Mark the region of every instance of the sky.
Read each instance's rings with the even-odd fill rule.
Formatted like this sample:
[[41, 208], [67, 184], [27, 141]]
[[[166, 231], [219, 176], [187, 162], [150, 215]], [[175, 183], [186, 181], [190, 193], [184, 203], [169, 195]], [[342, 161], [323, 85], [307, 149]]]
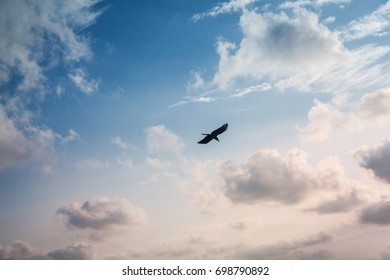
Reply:
[[[147, 0], [118, 1], [88, 0], [51, 1], [39, 0], [2, 0], [0, 6], [0, 259], [390, 259], [390, 86], [388, 80], [390, 72], [390, 1], [328, 0], [269, 1], [265, 0], [173, 0], [169, 1]], [[198, 145], [203, 133], [209, 133], [225, 123], [229, 124], [228, 130], [207, 145]]]

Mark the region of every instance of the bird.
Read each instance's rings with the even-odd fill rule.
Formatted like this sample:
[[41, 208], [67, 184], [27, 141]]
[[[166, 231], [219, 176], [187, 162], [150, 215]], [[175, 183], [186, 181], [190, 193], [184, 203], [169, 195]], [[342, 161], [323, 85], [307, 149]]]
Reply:
[[206, 134], [202, 133], [202, 135], [206, 135], [203, 139], [196, 143], [201, 144], [206, 144], [210, 142], [210, 141], [214, 139], [218, 141], [219, 143], [219, 140], [217, 136], [222, 133], [226, 131], [228, 127], [228, 123], [225, 123], [225, 124], [211, 132], [210, 134]]

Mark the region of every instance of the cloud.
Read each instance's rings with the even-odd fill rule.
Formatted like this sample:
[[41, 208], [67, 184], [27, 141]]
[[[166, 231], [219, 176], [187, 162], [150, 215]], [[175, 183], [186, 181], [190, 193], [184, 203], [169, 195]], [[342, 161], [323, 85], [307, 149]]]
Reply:
[[185, 105], [191, 103], [210, 103], [216, 100], [216, 98], [209, 96], [186, 96], [185, 95], [184, 100], [182, 100], [169, 106], [169, 108], [172, 108]]
[[382, 201], [368, 206], [362, 209], [360, 213], [359, 220], [361, 223], [366, 224], [386, 225], [390, 225], [390, 201]]
[[176, 156], [181, 155], [183, 149], [184, 149], [185, 145], [182, 139], [164, 126], [165, 125], [154, 126], [146, 129], [146, 142], [149, 153], [164, 154], [175, 154]]
[[0, 105], [0, 170], [6, 168], [24, 163], [27, 161], [41, 158], [53, 151], [56, 140], [62, 137], [56, 134], [50, 129], [33, 126], [28, 118], [22, 113], [23, 109], [17, 108], [11, 109]]
[[251, 94], [257, 92], [264, 92], [272, 89], [272, 85], [268, 83], [263, 83], [261, 84], [241, 89], [237, 89], [236, 92], [230, 97], [243, 97], [249, 94]]
[[129, 203], [126, 199], [116, 198], [99, 197], [91, 199], [81, 204], [78, 202], [74, 202], [67, 206], [59, 208], [57, 211], [57, 215], [63, 218], [66, 225], [71, 229], [88, 230], [92, 231], [91, 237], [102, 238], [113, 233], [117, 233], [138, 227], [146, 226], [148, 223], [146, 212], [142, 209]]
[[390, 184], [390, 139], [386, 139], [382, 143], [375, 146], [371, 147], [364, 146], [357, 149], [354, 154], [355, 158], [358, 162], [361, 167], [371, 170], [375, 175], [378, 178]]
[[68, 247], [64, 249], [56, 249], [52, 251], [46, 252], [33, 247], [28, 241], [21, 240], [17, 240], [8, 245], [4, 245], [0, 244], [0, 260], [40, 260], [44, 259], [51, 260], [80, 260], [95, 259], [96, 255], [95, 248], [90, 245], [82, 243], [77, 243]]
[[353, 190], [349, 193], [341, 195], [337, 195], [336, 198], [322, 202], [318, 205], [315, 207], [306, 210], [315, 212], [319, 214], [324, 214], [337, 213], [348, 212], [357, 206], [361, 205], [363, 203], [364, 199], [356, 190]]
[[86, 159], [79, 161], [76, 165], [76, 166], [79, 170], [92, 169], [101, 169], [110, 167], [110, 163], [106, 161], [100, 161], [96, 159]]
[[308, 116], [309, 124], [305, 127], [299, 130], [299, 135], [301, 140], [309, 142], [325, 140], [335, 132], [352, 132], [361, 131], [370, 127], [381, 125], [387, 125], [390, 121], [390, 92], [389, 88], [383, 88], [364, 95], [359, 99], [355, 101], [345, 100], [341, 102], [336, 99], [343, 95], [336, 95], [330, 102], [326, 103], [315, 100], [314, 105], [309, 111]]
[[308, 114], [309, 124], [304, 128], [299, 130], [299, 135], [301, 140], [309, 142], [316, 141], [322, 141], [328, 138], [331, 133], [337, 130], [348, 131], [354, 131], [360, 127], [361, 123], [358, 117], [353, 113], [346, 113], [341, 111], [338, 107], [331, 103], [323, 103], [317, 100], [314, 100], [315, 105], [309, 110]]
[[37, 254], [37, 250], [36, 249], [32, 247], [30, 243], [22, 240], [18, 240], [13, 242], [9, 245], [4, 245], [0, 244], [0, 260], [5, 260], [9, 259], [18, 260], [30, 259]]
[[[310, 197], [309, 194], [316, 193], [316, 199], [321, 198], [322, 208], [317, 209], [318, 212], [343, 212], [358, 204], [360, 192], [360, 185], [356, 182], [346, 177], [343, 169], [336, 157], [332, 157], [325, 159], [318, 163], [317, 167], [311, 166], [306, 159], [306, 154], [301, 150], [296, 148], [289, 151], [285, 157], [281, 157], [277, 150], [261, 150], [253, 154], [244, 164], [237, 166], [232, 165], [230, 162], [225, 162], [220, 165], [220, 174], [224, 181], [222, 185], [225, 194], [232, 202], [237, 203], [253, 204], [262, 201], [273, 201], [285, 204], [297, 204], [306, 200]], [[335, 196], [339, 196], [337, 201], [324, 200]], [[324, 205], [323, 200], [327, 201]], [[356, 198], [352, 199], [355, 194]]]
[[82, 243], [78, 243], [76, 244], [68, 247], [64, 249], [58, 249], [48, 252], [46, 256], [47, 259], [60, 260], [86, 260], [95, 259], [96, 255], [94, 247], [90, 245]]
[[283, 12], [276, 14], [268, 11], [262, 14], [252, 11], [245, 10], [240, 19], [240, 25], [243, 36], [239, 46], [220, 37], [217, 43], [217, 52], [220, 57], [218, 70], [213, 81], [222, 89], [227, 88], [236, 78], [243, 77], [259, 79], [266, 77], [283, 77], [294, 74], [310, 73], [311, 76], [326, 72], [341, 60], [348, 59], [348, 53], [343, 46], [336, 33], [330, 31], [326, 26], [319, 22], [319, 16], [313, 12], [301, 8], [292, 10], [294, 15], [290, 16]]
[[[240, 248], [236, 253], [236, 258], [241, 259], [249, 260], [250, 259], [286, 259], [291, 258], [290, 253], [298, 250], [298, 254], [302, 257], [302, 249], [313, 246], [325, 244], [330, 242], [333, 238], [333, 237], [324, 232], [321, 232], [316, 235], [293, 241], [288, 242], [284, 241], [280, 243], [261, 246], [254, 248]], [[295, 259], [297, 256], [297, 252], [295, 252], [295, 257], [292, 255]], [[307, 252], [305, 255], [308, 256]]]
[[0, 105], [0, 169], [3, 169], [9, 166], [11, 166], [27, 160], [34, 157], [33, 153], [30, 149], [28, 140], [16, 127], [14, 122], [10, 119], [8, 117], [4, 110]]
[[68, 74], [68, 76], [77, 88], [87, 95], [90, 95], [99, 90], [99, 82], [95, 80], [91, 79], [89, 81], [84, 70], [80, 69], [76, 69], [73, 73]]
[[390, 1], [388, 1], [377, 9], [373, 12], [365, 16], [355, 20], [351, 21], [350, 23], [340, 30], [341, 37], [346, 41], [351, 41], [361, 39], [370, 36], [383, 36], [389, 34], [390, 20]]
[[187, 83], [186, 87], [188, 91], [195, 90], [200, 88], [204, 86], [205, 83], [202, 77], [202, 73], [199, 71], [192, 71], [191, 74], [191, 80]]
[[79, 30], [84, 28], [95, 22], [96, 18], [103, 12], [94, 8], [99, 1], [93, 0], [75, 0], [67, 1], [65, 4], [60, 1], [15, 1], [7, 0], [0, 3], [0, 34], [3, 34], [0, 44], [0, 78], [2, 83], [7, 82], [19, 75], [22, 77], [22, 81], [18, 84], [17, 88], [24, 91], [41, 87], [46, 78], [45, 73], [47, 66], [56, 62], [57, 58], [60, 57], [65, 61], [77, 61], [91, 56], [87, 38], [77, 35], [75, 30]]
[[[0, 169], [15, 166], [31, 160], [41, 159], [55, 151], [55, 144], [59, 141], [65, 144], [78, 138], [78, 134], [74, 129], [69, 129], [69, 135], [62, 136], [43, 125], [35, 124], [39, 114], [32, 112], [30, 108], [39, 106], [44, 99], [47, 93], [52, 92], [57, 95], [62, 95], [63, 87], [56, 84], [55, 78], [51, 73], [58, 69], [66, 71], [72, 68], [73, 63], [78, 63], [93, 56], [89, 46], [89, 39], [78, 33], [86, 27], [92, 24], [103, 11], [96, 9], [95, 5], [101, 1], [95, 0], [72, 0], [65, 2], [56, 0], [52, 1], [25, 0], [21, 1], [4, 0], [0, 2], [0, 32], [1, 36], [0, 45], [0, 128], [1, 132], [0, 141]], [[95, 81], [87, 79], [85, 73], [75, 70], [70, 76], [84, 91], [89, 92], [96, 89]]]
[[74, 130], [73, 129], [69, 129], [68, 132], [69, 134], [67, 136], [63, 137], [61, 137], [61, 141], [62, 143], [66, 143], [71, 142], [79, 138], [80, 137], [78, 133]]
[[206, 12], [193, 15], [192, 20], [196, 21], [204, 19], [208, 17], [215, 17], [223, 14], [240, 11], [244, 9], [248, 6], [257, 2], [261, 0], [230, 0], [230, 1], [222, 3], [213, 8]]
[[363, 117], [368, 118], [380, 120], [390, 120], [390, 88], [384, 88], [374, 92], [366, 95], [362, 97], [360, 101], [356, 107], [357, 113]]
[[339, 7], [344, 7], [345, 4], [349, 4], [352, 0], [298, 0], [293, 2], [291, 1], [287, 1], [281, 4], [280, 7], [285, 9], [288, 8], [299, 8], [305, 6], [313, 6], [317, 8], [321, 8], [322, 6], [334, 4], [332, 5], [342, 5]]
[[380, 256], [381, 254], [381, 259], [384, 260], [390, 260], [390, 246], [389, 246], [386, 251], [382, 252], [381, 252]]
[[135, 147], [129, 143], [128, 143], [121, 139], [121, 137], [117, 135], [118, 136], [116, 136], [112, 139], [112, 143], [116, 145], [118, 147], [123, 150], [135, 149]]

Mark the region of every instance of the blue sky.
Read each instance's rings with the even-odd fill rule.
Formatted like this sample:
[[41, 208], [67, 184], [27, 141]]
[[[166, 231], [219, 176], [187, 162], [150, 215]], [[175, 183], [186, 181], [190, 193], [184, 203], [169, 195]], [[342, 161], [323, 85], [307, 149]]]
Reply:
[[[390, 258], [390, 191], [390, 143], [388, 129], [390, 122], [389, 55], [390, 1], [331, 0], [269, 1], [261, 0], [201, 1], [112, 1], [84, 0], [83, 1], [2, 1], [0, 5], [0, 212], [0, 259], [109, 259], [373, 259]], [[220, 143], [213, 141], [206, 145], [197, 144], [201, 136], [227, 122], [230, 128], [220, 136]]]

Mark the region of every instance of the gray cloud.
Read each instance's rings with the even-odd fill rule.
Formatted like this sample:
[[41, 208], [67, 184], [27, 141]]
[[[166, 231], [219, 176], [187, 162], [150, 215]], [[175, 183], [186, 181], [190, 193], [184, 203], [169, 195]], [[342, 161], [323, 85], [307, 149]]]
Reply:
[[304, 256], [309, 257], [308, 253], [303, 254], [302, 249], [313, 246], [318, 245], [324, 244], [330, 242], [333, 238], [329, 235], [324, 232], [321, 232], [316, 235], [305, 238], [298, 240], [287, 242], [285, 241], [274, 244], [266, 245], [255, 248], [243, 248], [239, 249], [236, 253], [237, 258], [242, 259], [284, 259], [291, 258], [290, 253], [300, 254], [298, 258], [295, 254], [298, 259]]
[[344, 212], [348, 212], [357, 206], [361, 205], [363, 201], [363, 198], [359, 197], [359, 195], [356, 191], [352, 191], [348, 194], [344, 195], [338, 195], [335, 199], [322, 202], [318, 206], [311, 208], [308, 209], [308, 211], [312, 211], [321, 214], [339, 213]]
[[113, 233], [117, 233], [123, 231], [139, 226], [145, 226], [148, 222], [146, 214], [144, 210], [131, 204], [126, 199], [102, 197], [91, 199], [82, 204], [75, 202], [67, 206], [57, 209], [57, 215], [63, 217], [66, 224], [69, 228], [91, 230], [91, 237], [95, 239], [101, 239]]
[[9, 245], [4, 245], [0, 244], [0, 260], [14, 259], [18, 260], [29, 259], [33, 258], [37, 253], [36, 249], [32, 247], [30, 243], [22, 240], [18, 240], [13, 242]]
[[[347, 210], [358, 204], [359, 198], [359, 184], [356, 182], [347, 178], [337, 158], [329, 158], [320, 162], [317, 167], [313, 167], [307, 162], [305, 153], [299, 149], [293, 149], [287, 153], [286, 157], [281, 157], [276, 150], [262, 150], [257, 152], [249, 158], [247, 162], [239, 166], [235, 166], [228, 162], [222, 163], [220, 167], [220, 174], [224, 180], [222, 187], [226, 196], [230, 198], [232, 202], [249, 204], [261, 201], [275, 201], [287, 204], [296, 204], [302, 202], [312, 193], [316, 192], [316, 199], [322, 199], [322, 195], [329, 194], [337, 197], [337, 201], [328, 201], [321, 203], [319, 207], [316, 211], [324, 213], [342, 212]], [[327, 199], [325, 195], [323, 199]]]
[[381, 144], [371, 147], [361, 147], [357, 149], [354, 155], [358, 162], [361, 167], [371, 170], [375, 175], [377, 177], [390, 184], [390, 139], [385, 139]]
[[246, 163], [238, 167], [232, 166], [229, 162], [221, 163], [220, 173], [225, 181], [224, 187], [226, 195], [234, 202], [248, 203], [252, 203], [258, 200], [275, 200], [283, 202], [287, 204], [294, 204], [302, 201], [306, 194], [313, 188], [318, 187], [318, 184], [313, 176], [313, 172], [311, 168], [305, 160], [305, 154], [300, 150], [295, 150], [289, 153], [285, 158], [281, 158], [276, 150], [261, 150], [253, 155]]
[[368, 206], [361, 210], [359, 218], [359, 221], [364, 224], [390, 225], [390, 201], [382, 201]]
[[78, 243], [70, 246], [64, 249], [56, 249], [52, 251], [46, 252], [33, 247], [28, 241], [17, 240], [8, 245], [4, 245], [0, 244], [0, 260], [17, 260], [40, 259], [71, 260], [75, 260], [96, 259], [96, 253], [94, 247], [90, 245], [82, 243]]
[[79, 243], [68, 247], [64, 249], [59, 249], [52, 251], [48, 252], [46, 256], [48, 259], [61, 260], [82, 260], [95, 259], [96, 257], [95, 252], [93, 246], [87, 244]]

